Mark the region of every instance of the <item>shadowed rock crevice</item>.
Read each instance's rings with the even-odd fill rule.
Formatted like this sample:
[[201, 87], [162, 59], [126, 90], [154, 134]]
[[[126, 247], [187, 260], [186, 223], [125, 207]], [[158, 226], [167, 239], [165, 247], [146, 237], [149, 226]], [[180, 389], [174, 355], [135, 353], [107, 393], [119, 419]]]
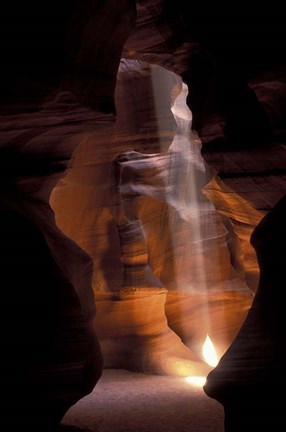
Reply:
[[[283, 393], [285, 386], [285, 374], [282, 365], [285, 360], [285, 352], [283, 344], [284, 331], [280, 321], [283, 314], [283, 302], [281, 298], [281, 287], [285, 278], [284, 273], [285, 226], [285, 205], [286, 201], [284, 196], [277, 204], [261, 221], [253, 232], [251, 239], [256, 251], [260, 268], [260, 277], [259, 286], [251, 308], [245, 322], [231, 346], [222, 358], [217, 368], [209, 374], [205, 388], [206, 393], [220, 401], [225, 406], [226, 420], [226, 431], [250, 430], [255, 426], [262, 430], [280, 430], [283, 422]], [[261, 410], [267, 414], [261, 414]]]
[[[285, 185], [285, 26], [272, 3], [265, 17], [256, 9], [255, 19], [249, 8], [231, 12], [216, 5], [214, 14], [204, 5], [193, 5], [191, 15], [182, 1], [111, 1], [87, 0], [83, 2], [65, 1], [46, 4], [3, 5], [1, 17], [2, 72], [1, 87], [2, 100], [0, 142], [1, 168], [1, 244], [3, 248], [3, 294], [4, 304], [1, 327], [4, 343], [2, 372], [6, 402], [2, 407], [5, 420], [11, 411], [14, 425], [37, 430], [41, 421], [34, 411], [47, 419], [48, 428], [56, 426], [66, 409], [92, 389], [102, 372], [102, 359], [94, 329], [98, 334], [105, 356], [105, 364], [150, 372], [187, 375], [194, 365], [207, 369], [201, 358], [201, 349], [206, 333], [210, 334], [220, 354], [225, 353], [218, 367], [209, 377], [206, 392], [226, 405], [226, 431], [247, 430], [246, 414], [254, 414], [248, 424], [258, 424], [263, 431], [263, 420], [252, 401], [257, 399], [263, 410], [277, 420], [282, 412], [276, 378], [284, 385], [283, 354], [278, 337], [284, 341], [282, 301], [277, 293], [283, 282], [284, 254], [278, 253], [284, 234], [283, 224]], [[175, 106], [180, 98], [184, 98], [193, 114], [184, 108]], [[250, 239], [254, 228], [253, 241], [260, 265], [260, 274]], [[120, 165], [120, 179], [114, 175], [114, 160]], [[195, 183], [204, 193], [192, 190]], [[266, 377], [266, 386], [261, 385], [262, 375]], [[271, 431], [271, 420], [264, 422]], [[254, 304], [247, 315], [255, 292]], [[97, 303], [97, 316], [95, 312], [94, 295]], [[239, 411], [241, 398], [245, 402]], [[237, 332], [247, 314], [243, 327]]]

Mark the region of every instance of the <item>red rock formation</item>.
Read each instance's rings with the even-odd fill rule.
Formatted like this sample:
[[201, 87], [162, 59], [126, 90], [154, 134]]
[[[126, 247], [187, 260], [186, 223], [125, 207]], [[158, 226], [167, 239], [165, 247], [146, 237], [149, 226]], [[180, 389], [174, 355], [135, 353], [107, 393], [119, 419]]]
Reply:
[[[73, 114], [65, 114], [66, 100], [61, 97], [56, 103], [50, 104], [33, 114], [12, 114], [1, 117], [1, 242], [2, 253], [1, 278], [3, 287], [1, 336], [2, 342], [2, 388], [6, 394], [2, 407], [2, 422], [8, 430], [15, 430], [20, 424], [36, 430], [51, 427], [58, 423], [68, 408], [80, 398], [91, 391], [101, 374], [102, 358], [97, 339], [91, 327], [91, 321], [95, 311], [91, 282], [92, 274], [92, 263], [89, 256], [57, 228], [52, 210], [48, 202], [52, 189], [65, 169], [67, 160], [74, 147], [77, 127], [65, 126]], [[10, 413], [14, 408], [18, 415]]]
[[[244, 283], [243, 265], [234, 254], [234, 249], [239, 248], [234, 231], [227, 228], [227, 223], [217, 215], [215, 209], [199, 190], [211, 178], [200, 155], [200, 143], [190, 130], [192, 116], [186, 104], [187, 88], [175, 74], [161, 68], [132, 60], [122, 60], [119, 70], [116, 97], [117, 117], [114, 125], [99, 132], [95, 130], [86, 133], [76, 151], [68, 173], [54, 190], [52, 200], [58, 224], [65, 233], [79, 244], [93, 257], [95, 267], [94, 286], [98, 314], [95, 321], [96, 331], [103, 349], [106, 367], [127, 367], [152, 373], [199, 374], [207, 368], [201, 362], [201, 348], [208, 333], [213, 338], [220, 354], [224, 352], [240, 327], [253, 296]], [[234, 308], [237, 312], [231, 317]]]
[[221, 402], [225, 408], [225, 431], [231, 431], [252, 430], [257, 427], [261, 430], [280, 430], [284, 420], [284, 402], [285, 374], [282, 366], [285, 361], [284, 330], [281, 319], [283, 313], [284, 303], [281, 297], [281, 290], [285, 277], [284, 273], [285, 227], [285, 196], [278, 203], [262, 220], [255, 229], [252, 235], [252, 239], [258, 258], [260, 269], [260, 277], [259, 286], [250, 311], [241, 329], [231, 346], [222, 358], [219, 364], [208, 376], [207, 382], [204, 388], [207, 394]]
[[[2, 264], [1, 268], [3, 309], [1, 325], [2, 353], [2, 388], [4, 400], [1, 406], [1, 422], [5, 430], [15, 431], [18, 427], [31, 430], [54, 430], [69, 407], [92, 390], [102, 373], [102, 354], [92, 324], [95, 313], [94, 295], [92, 289], [92, 261], [84, 251], [58, 229], [49, 201], [52, 190], [63, 173], [83, 131], [99, 121], [104, 124], [112, 119], [113, 115], [93, 111], [80, 104], [70, 92], [64, 90], [76, 73], [76, 60], [84, 64], [82, 56], [77, 56], [73, 63], [65, 50], [66, 30], [70, 22], [72, 2], [51, 3], [38, 6], [27, 2], [24, 9], [20, 6], [13, 11], [8, 4], [3, 7], [1, 19], [1, 42], [3, 46], [3, 75], [1, 81], [1, 123], [0, 142], [1, 164], [1, 232]], [[105, 23], [117, 23], [121, 12], [124, 23], [115, 42], [117, 57], [111, 59], [112, 66], [106, 71], [105, 79], [110, 80], [111, 68], [115, 78], [123, 42], [134, 17], [134, 7], [128, 2], [122, 2], [115, 15], [105, 1], [105, 8], [101, 6], [101, 19], [105, 16]], [[85, 16], [86, 10], [79, 11], [76, 37], [68, 42], [73, 55], [77, 53], [77, 40], [82, 38], [80, 53], [88, 46], [85, 36], [93, 16], [98, 17], [99, 10], [95, 11], [96, 2], [86, 2], [87, 9], [92, 6], [92, 16]], [[73, 89], [79, 99], [86, 99], [79, 86], [73, 85]], [[107, 85], [106, 97], [115, 91]], [[98, 63], [105, 60], [99, 57]]]
[[[34, 6], [28, 2], [14, 10], [6, 4], [3, 14], [4, 47], [1, 92], [4, 101], [0, 148], [2, 159], [1, 206], [2, 210], [1, 239], [5, 253], [4, 282], [9, 287], [4, 294], [3, 331], [12, 315], [15, 329], [4, 334], [4, 391], [13, 395], [15, 405], [22, 415], [13, 416], [11, 430], [20, 422], [38, 431], [41, 419], [34, 412], [47, 419], [47, 427], [55, 425], [69, 406], [92, 389], [101, 373], [101, 356], [92, 325], [98, 334], [107, 366], [125, 367], [156, 373], [185, 374], [207, 370], [201, 360], [201, 346], [206, 333], [210, 333], [221, 355], [232, 341], [217, 370], [209, 376], [208, 393], [225, 404], [227, 431], [237, 431], [239, 416], [251, 411], [249, 396], [241, 412], [237, 411], [238, 402], [247, 392], [267, 411], [270, 397], [261, 387], [261, 373], [265, 374], [272, 395], [279, 390], [274, 382], [279, 370], [283, 384], [282, 352], [276, 340], [283, 326], [281, 304], [273, 294], [283, 275], [283, 256], [276, 253], [283, 237], [284, 200], [272, 211], [285, 192], [285, 65], [282, 54], [283, 28], [280, 18], [270, 17], [275, 26], [271, 35], [263, 29], [269, 26], [269, 17], [260, 20], [248, 13], [234, 15], [207, 12], [198, 5], [189, 14], [181, 1], [137, 1], [137, 26], [134, 1], [87, 1]], [[249, 237], [259, 222], [253, 237], [262, 271], [257, 292], [258, 268]], [[191, 124], [203, 143], [202, 153], [209, 170], [199, 157], [201, 149], [198, 137], [190, 133]], [[240, 332], [236, 335], [256, 291], [254, 303]], [[91, 278], [92, 264], [94, 290], [98, 311], [95, 317]], [[193, 115], [192, 121], [185, 104], [175, 105], [181, 97], [186, 100]], [[203, 188], [203, 194], [195, 192], [190, 185], [196, 182]], [[277, 407], [269, 412], [280, 417], [281, 407], [276, 396]], [[51, 200], [56, 216], [56, 223], [48, 201], [55, 185]], [[4, 412], [11, 408], [11, 399], [7, 397]], [[19, 274], [10, 270], [12, 262], [20, 270]], [[188, 87], [188, 97], [183, 87], [179, 75]], [[118, 72], [122, 49], [124, 57]], [[261, 348], [263, 365], [258, 354]]]

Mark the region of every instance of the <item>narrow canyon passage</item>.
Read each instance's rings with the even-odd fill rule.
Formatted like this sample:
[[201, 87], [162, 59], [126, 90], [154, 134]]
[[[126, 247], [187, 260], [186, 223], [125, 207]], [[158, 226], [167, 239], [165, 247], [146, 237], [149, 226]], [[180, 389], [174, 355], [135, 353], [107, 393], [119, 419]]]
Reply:
[[[38, 4], [30, 1], [17, 5], [5, 2], [1, 10], [1, 114], [0, 137], [1, 355], [1, 421], [5, 431], [56, 432], [64, 416], [64, 421], [101, 432], [126, 425], [145, 432], [147, 428], [190, 430], [222, 430], [222, 405], [225, 417], [225, 432], [282, 431], [285, 386], [285, 329], [284, 320], [286, 184], [286, 134], [285, 25], [278, 6], [271, 4], [267, 11], [231, 7], [192, 5], [191, 13], [181, 0], [63, 0], [57, 3], [52, 0]], [[161, 407], [169, 408], [162, 419]]]
[[65, 176], [53, 190], [51, 201], [59, 228], [91, 256], [94, 264], [93, 286], [97, 311], [94, 324], [102, 349], [106, 368], [122, 368], [141, 372], [179, 376], [205, 376], [210, 369], [203, 356], [203, 345], [208, 335], [213, 342], [219, 358], [225, 352], [240, 327], [252, 301], [253, 293], [246, 284], [243, 252], [236, 234], [228, 220], [217, 212], [209, 194], [207, 198], [203, 193], [203, 189], [215, 175], [202, 160], [200, 139], [191, 131], [192, 115], [186, 104], [188, 89], [179, 76], [161, 67], [135, 60], [122, 59], [117, 77], [116, 100], [117, 115], [114, 124], [92, 128], [78, 137], [79, 142]]

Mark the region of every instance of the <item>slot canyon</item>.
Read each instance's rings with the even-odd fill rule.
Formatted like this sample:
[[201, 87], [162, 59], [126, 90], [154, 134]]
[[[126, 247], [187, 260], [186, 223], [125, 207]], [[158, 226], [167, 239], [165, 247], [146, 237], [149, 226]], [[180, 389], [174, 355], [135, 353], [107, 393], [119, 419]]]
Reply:
[[[2, 386], [1, 421], [5, 432], [24, 430], [31, 432], [86, 431], [76, 420], [79, 411], [87, 410], [89, 432], [138, 431], [251, 432], [255, 430], [277, 432], [283, 431], [285, 392], [285, 333], [283, 288], [286, 284], [286, 102], [285, 27], [282, 11], [273, 3], [270, 10], [202, 5], [189, 5], [180, 0], [67, 0], [51, 2], [1, 5], [1, 128], [0, 132], [1, 220], [1, 382]], [[103, 411], [106, 405], [109, 410], [103, 420], [93, 420], [93, 410]], [[188, 410], [202, 413], [192, 426], [187, 420]], [[139, 423], [132, 419], [138, 409], [133, 398], [143, 406]], [[80, 404], [94, 392], [96, 396], [87, 408]], [[165, 401], [162, 390], [173, 394], [172, 405]], [[199, 391], [186, 382], [200, 382]]]

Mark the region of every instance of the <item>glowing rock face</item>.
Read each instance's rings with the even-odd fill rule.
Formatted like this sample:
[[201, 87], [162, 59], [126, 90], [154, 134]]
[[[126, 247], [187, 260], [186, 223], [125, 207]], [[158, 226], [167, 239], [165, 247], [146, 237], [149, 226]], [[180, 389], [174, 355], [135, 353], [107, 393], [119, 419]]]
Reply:
[[[94, 325], [99, 334], [107, 364], [152, 372], [187, 376], [191, 372], [206, 375], [200, 352], [206, 333], [210, 335], [219, 357], [234, 337], [248, 310], [252, 296], [244, 282], [255, 292], [258, 278], [256, 257], [249, 241], [252, 230], [285, 193], [285, 80], [282, 74], [262, 76], [250, 84], [268, 113], [275, 136], [274, 146], [262, 137], [266, 127], [245, 103], [236, 104], [225, 92], [233, 120], [238, 115], [236, 130], [239, 134], [235, 149], [217, 146], [225, 119], [218, 113], [202, 125], [200, 136], [207, 145], [203, 150], [204, 160], [220, 175], [220, 179], [206, 170], [200, 156], [201, 148], [196, 138], [187, 135], [191, 114], [179, 100], [186, 98], [186, 88], [174, 74], [137, 61], [121, 63], [116, 89], [117, 121], [111, 126], [113, 117], [97, 110], [114, 108], [115, 81], [122, 48], [136, 20], [134, 3], [128, 0], [111, 1], [94, 8], [93, 1], [85, 3], [68, 39], [71, 44], [67, 64], [75, 68], [62, 84], [62, 68], [65, 61], [60, 51], [66, 45], [53, 36], [63, 37], [70, 0], [38, 6], [25, 4], [23, 10], [12, 11], [4, 31], [8, 30], [8, 43], [3, 45], [6, 55], [1, 63], [5, 78], [1, 81], [5, 115], [1, 119], [0, 147], [1, 153], [1, 242], [3, 263], [2, 324], [5, 336], [1, 341], [1, 355], [4, 362], [2, 388], [4, 394], [13, 393], [13, 401], [3, 398], [9, 418], [28, 429], [44, 419], [56, 425], [65, 409], [89, 391], [101, 373], [101, 355], [89, 323], [94, 312], [91, 280], [93, 263], [93, 284], [98, 312]], [[244, 383], [249, 383], [248, 370], [256, 383], [262, 375], [265, 402], [260, 410], [267, 413], [268, 398], [280, 392], [265, 385], [265, 370], [270, 372], [270, 382], [286, 383], [281, 368], [284, 351], [283, 302], [280, 297], [285, 255], [280, 253], [281, 243], [285, 247], [285, 211], [281, 221], [273, 224], [277, 231], [263, 253], [263, 236], [256, 239], [263, 270], [259, 295], [263, 308], [257, 301], [231, 352], [221, 362], [246, 359]], [[163, 0], [157, 0], [158, 7], [147, 8], [152, 2], [142, 2], [137, 12], [140, 25], [125, 45], [129, 56], [164, 66], [183, 76], [190, 85], [189, 101], [193, 111], [193, 126], [198, 124], [200, 109], [208, 95], [209, 59], [196, 43], [182, 41], [181, 21], [171, 14], [161, 19]], [[269, 66], [265, 48], [280, 55], [277, 43], [263, 28], [267, 43], [260, 52]], [[65, 171], [72, 152], [77, 147], [65, 177], [57, 185], [51, 201], [56, 214], [57, 227], [48, 201], [53, 188]], [[233, 84], [229, 69], [221, 68], [223, 83]], [[251, 38], [239, 38], [239, 52], [244, 53], [240, 42], [247, 44], [256, 34], [251, 30]], [[224, 42], [220, 35], [211, 45], [222, 53], [219, 40]], [[262, 345], [264, 368], [257, 369]], [[254, 392], [249, 399], [250, 413], [257, 396]], [[275, 409], [268, 418], [279, 419]], [[10, 417], [11, 405], [18, 414]], [[88, 252], [92, 260], [70, 238]], [[197, 192], [203, 186], [204, 196]]]
[[[238, 270], [230, 263], [238, 259], [233, 257], [233, 248], [238, 246], [236, 237], [201, 190], [212, 178], [202, 159], [200, 140], [190, 132], [192, 116], [186, 104], [187, 88], [177, 75], [160, 67], [134, 61], [123, 59], [119, 70], [116, 95], [117, 113], [115, 124], [100, 130], [95, 128], [82, 136], [66, 176], [54, 190], [51, 201], [59, 227], [92, 256], [94, 264], [93, 283], [97, 308], [95, 328], [103, 349], [106, 364], [110, 367], [125, 367], [151, 372], [183, 375], [204, 374], [210, 369], [202, 359], [201, 350], [206, 334], [210, 334], [220, 355], [225, 351], [242, 322], [253, 297]], [[233, 307], [238, 312], [232, 317]]]

